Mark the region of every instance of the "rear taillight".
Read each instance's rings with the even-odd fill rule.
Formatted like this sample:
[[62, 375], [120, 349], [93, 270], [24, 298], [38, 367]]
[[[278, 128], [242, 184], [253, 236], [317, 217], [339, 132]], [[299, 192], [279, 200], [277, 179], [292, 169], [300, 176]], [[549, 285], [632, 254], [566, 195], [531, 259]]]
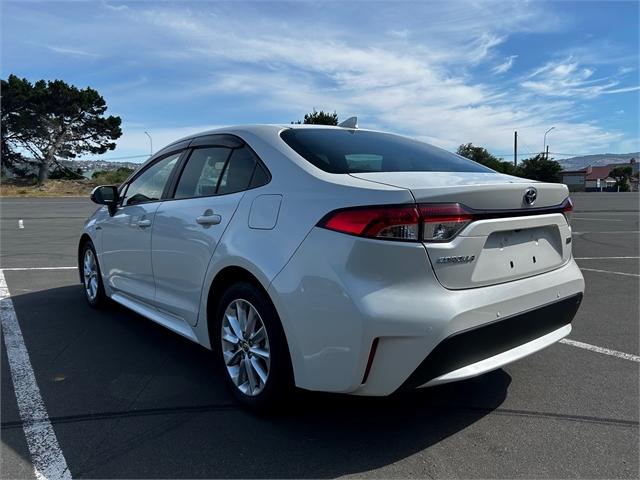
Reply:
[[473, 220], [473, 214], [457, 203], [450, 204], [416, 205], [344, 209], [332, 212], [320, 222], [319, 226], [344, 233], [365, 237], [393, 240], [416, 241], [420, 240], [434, 242], [448, 241], [456, 235], [469, 223]]
[[320, 222], [321, 227], [341, 232], [364, 237], [415, 241], [419, 240], [419, 224], [420, 220], [418, 211], [415, 205], [410, 206], [403, 206], [358, 208], [339, 210], [331, 213]]
[[456, 236], [472, 221], [478, 220], [558, 213], [562, 213], [569, 224], [574, 205], [568, 197], [562, 204], [553, 206], [534, 209], [496, 210], [474, 210], [457, 203], [430, 204], [360, 207], [337, 210], [328, 214], [319, 222], [318, 226], [340, 232], [363, 237], [393, 240], [435, 242], [448, 242]]
[[566, 219], [569, 226], [571, 222], [571, 218], [573, 210], [573, 204], [570, 198], [571, 197], [567, 197], [562, 206], [562, 212], [564, 215]]

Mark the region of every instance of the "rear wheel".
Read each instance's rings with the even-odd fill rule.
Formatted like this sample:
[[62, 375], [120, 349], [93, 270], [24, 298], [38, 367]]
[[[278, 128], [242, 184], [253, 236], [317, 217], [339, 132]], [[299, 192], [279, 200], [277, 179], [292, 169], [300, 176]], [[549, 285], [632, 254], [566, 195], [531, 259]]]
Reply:
[[86, 300], [92, 308], [99, 308], [105, 305], [107, 299], [105, 294], [96, 253], [91, 241], [87, 241], [83, 246], [82, 255], [82, 262], [80, 270]]
[[283, 404], [293, 389], [293, 385], [289, 353], [284, 334], [276, 311], [264, 292], [251, 284], [242, 282], [230, 286], [221, 297], [216, 313], [216, 322], [212, 327], [214, 332], [213, 345], [218, 351], [218, 357], [225, 373], [226, 381], [234, 396], [244, 405], [254, 410], [261, 411], [273, 410]]

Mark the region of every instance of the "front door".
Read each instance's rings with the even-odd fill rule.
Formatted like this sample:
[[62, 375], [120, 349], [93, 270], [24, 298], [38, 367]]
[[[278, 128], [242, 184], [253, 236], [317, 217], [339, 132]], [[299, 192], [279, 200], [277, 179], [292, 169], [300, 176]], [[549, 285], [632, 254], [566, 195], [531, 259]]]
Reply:
[[102, 226], [102, 249], [101, 266], [108, 285], [115, 293], [119, 293], [152, 306], [155, 293], [155, 288], [151, 260], [151, 236], [156, 213], [161, 203], [162, 195], [181, 154], [181, 152], [171, 154], [151, 164], [139, 174], [122, 190], [123, 198], [115, 215], [106, 219]]

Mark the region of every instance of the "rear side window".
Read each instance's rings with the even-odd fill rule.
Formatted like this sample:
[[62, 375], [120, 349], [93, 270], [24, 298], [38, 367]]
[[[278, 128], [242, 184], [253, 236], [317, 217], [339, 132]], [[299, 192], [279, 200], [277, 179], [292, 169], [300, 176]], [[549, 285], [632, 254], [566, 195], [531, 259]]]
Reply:
[[249, 188], [256, 188], [265, 185], [270, 182], [270, 177], [264, 166], [258, 162], [255, 169]]
[[226, 194], [233, 193], [245, 190], [249, 188], [255, 170], [258, 163], [256, 158], [246, 146], [239, 149], [235, 149], [229, 159], [228, 165], [220, 182], [218, 189], [218, 194]]
[[177, 198], [189, 198], [215, 195], [219, 179], [224, 169], [227, 160], [232, 150], [224, 147], [211, 147], [207, 148], [194, 149], [190, 156], [179, 180], [174, 197]]
[[392, 172], [432, 171], [445, 172], [492, 172], [494, 171], [468, 159], [428, 144], [396, 135], [376, 132], [342, 129], [315, 128], [311, 129], [287, 129], [281, 133], [281, 137], [291, 148], [308, 161], [325, 172], [334, 173]]

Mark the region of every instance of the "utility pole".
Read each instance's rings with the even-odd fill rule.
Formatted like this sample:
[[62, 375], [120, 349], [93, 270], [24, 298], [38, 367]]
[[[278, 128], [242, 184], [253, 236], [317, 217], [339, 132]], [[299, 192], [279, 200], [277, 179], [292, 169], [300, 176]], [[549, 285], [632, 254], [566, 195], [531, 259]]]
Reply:
[[[544, 134], [543, 147], [543, 156], [545, 151], [547, 145], [546, 144], [546, 138], [548, 133], [555, 129], [555, 127], [553, 126], [547, 130]], [[548, 152], [548, 149], [547, 150]]]
[[517, 135], [518, 137], [517, 131], [514, 131], [514, 167], [518, 166], [517, 165]]
[[547, 145], [546, 148], [546, 160], [550, 159], [549, 158], [549, 145]]
[[144, 134], [149, 138], [150, 144], [150, 156], [154, 155], [153, 154], [153, 143], [151, 135], [146, 131], [144, 131]]

